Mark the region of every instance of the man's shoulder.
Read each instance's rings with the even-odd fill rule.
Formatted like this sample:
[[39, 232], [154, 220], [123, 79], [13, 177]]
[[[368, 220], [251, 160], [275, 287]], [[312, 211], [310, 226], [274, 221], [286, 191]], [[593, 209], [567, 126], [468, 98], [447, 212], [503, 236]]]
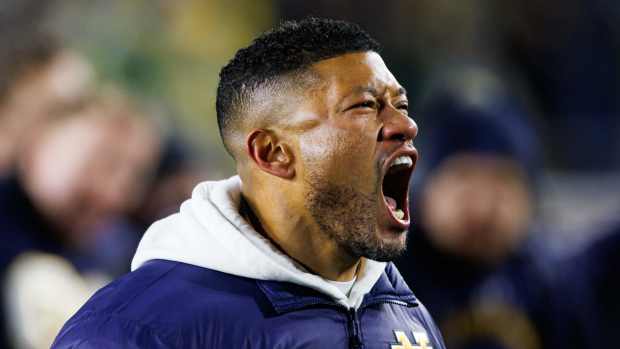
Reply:
[[55, 347], [60, 348], [68, 347], [63, 343], [90, 338], [106, 340], [113, 338], [127, 342], [146, 344], [140, 338], [156, 339], [167, 344], [160, 347], [174, 346], [182, 334], [192, 330], [194, 324], [216, 319], [225, 321], [224, 317], [241, 312], [250, 315], [254, 309], [255, 317], [260, 317], [260, 291], [254, 280], [235, 276], [204, 268], [178, 262], [159, 260], [154, 260], [147, 263], [138, 269], [124, 276], [98, 291], [65, 325], [58, 336]]
[[390, 262], [391, 263], [387, 263], [383, 273], [371, 292], [372, 293], [376, 292], [378, 289], [384, 292], [386, 291], [385, 286], [380, 287], [382, 283], [390, 286], [387, 289], [391, 289], [394, 293], [399, 295], [402, 297], [409, 297], [413, 302], [416, 298], [413, 291], [405, 281], [397, 267], [394, 263]]
[[136, 315], [142, 320], [150, 314], [165, 312], [168, 317], [172, 314], [202, 306], [209, 306], [255, 297], [257, 289], [255, 280], [236, 276], [201, 267], [179, 262], [160, 260], [154, 260], [146, 263], [138, 269], [124, 276], [98, 291], [87, 303], [84, 308], [92, 312], [112, 313], [122, 315]]

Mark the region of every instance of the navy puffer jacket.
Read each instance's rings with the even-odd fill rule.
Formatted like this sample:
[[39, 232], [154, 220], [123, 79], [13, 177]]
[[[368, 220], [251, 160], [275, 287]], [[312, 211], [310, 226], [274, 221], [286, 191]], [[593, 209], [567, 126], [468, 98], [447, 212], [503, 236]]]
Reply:
[[425, 308], [419, 303], [391, 262], [357, 310], [348, 309], [315, 290], [286, 282], [264, 281], [241, 277], [179, 262], [153, 260], [97, 292], [66, 324], [51, 348], [271, 348], [298, 348], [445, 349], [441, 337]]

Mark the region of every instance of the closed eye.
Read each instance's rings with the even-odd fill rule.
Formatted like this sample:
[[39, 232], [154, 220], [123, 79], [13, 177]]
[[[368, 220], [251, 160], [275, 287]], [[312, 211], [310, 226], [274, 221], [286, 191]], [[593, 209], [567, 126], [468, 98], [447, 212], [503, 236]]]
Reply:
[[354, 105], [349, 108], [350, 109], [362, 108], [366, 108], [377, 109], [378, 104], [377, 103], [377, 102], [370, 100], [366, 101], [364, 101], [360, 103]]

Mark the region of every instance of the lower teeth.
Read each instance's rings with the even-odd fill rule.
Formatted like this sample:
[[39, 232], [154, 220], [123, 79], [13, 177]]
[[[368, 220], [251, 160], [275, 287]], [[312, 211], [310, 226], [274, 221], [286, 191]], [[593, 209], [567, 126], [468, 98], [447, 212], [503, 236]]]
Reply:
[[396, 209], [398, 210], [394, 210], [394, 214], [398, 219], [402, 220], [404, 218], [405, 214], [401, 209]]

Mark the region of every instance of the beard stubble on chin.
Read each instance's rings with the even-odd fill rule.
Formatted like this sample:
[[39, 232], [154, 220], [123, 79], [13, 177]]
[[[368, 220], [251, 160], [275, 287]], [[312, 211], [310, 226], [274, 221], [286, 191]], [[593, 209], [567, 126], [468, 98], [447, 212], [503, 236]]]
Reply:
[[309, 173], [306, 179], [309, 191], [305, 204], [310, 213], [323, 233], [333, 240], [353, 257], [364, 257], [379, 261], [390, 261], [401, 255], [405, 249], [405, 244], [397, 241], [387, 242], [379, 237], [377, 230], [377, 214], [380, 183], [376, 184], [372, 193], [366, 194], [350, 186], [331, 184], [328, 179], [316, 173]]

